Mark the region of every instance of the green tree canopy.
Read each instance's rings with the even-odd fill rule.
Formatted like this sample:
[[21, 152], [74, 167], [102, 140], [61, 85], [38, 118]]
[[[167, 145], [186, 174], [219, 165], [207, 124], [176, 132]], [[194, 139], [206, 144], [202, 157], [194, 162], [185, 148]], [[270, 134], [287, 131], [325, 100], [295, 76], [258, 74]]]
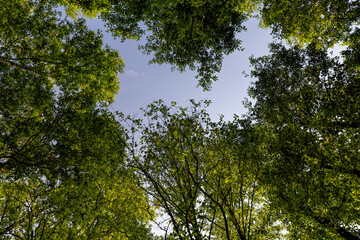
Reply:
[[159, 207], [164, 214], [165, 221], [162, 225], [165, 231], [165, 240], [168, 235], [177, 239], [239, 239], [243, 240], [256, 239], [281, 239], [280, 227], [275, 221], [266, 199], [266, 191], [259, 181], [264, 159], [260, 153], [262, 148], [260, 132], [253, 129], [250, 122], [236, 118], [231, 122], [211, 122], [209, 116], [199, 103], [195, 103], [189, 108], [180, 108], [173, 104], [170, 108], [160, 101], [152, 104], [143, 112], [147, 123], [142, 123], [141, 119], [131, 119], [133, 126], [131, 130], [136, 136], [140, 133], [141, 139], [138, 143], [132, 137], [133, 148], [129, 148], [129, 160], [143, 178], [146, 190], [151, 197], [154, 205]]
[[336, 43], [341, 42], [348, 41], [348, 38], [352, 33], [355, 27], [359, 24], [360, 18], [360, 5], [358, 1], [348, 0], [333, 0], [329, 1], [325, 0], [298, 0], [292, 1], [270, 0], [264, 0], [260, 13], [262, 26], [273, 28], [271, 32], [279, 37], [301, 43], [309, 43], [314, 41], [331, 46]]
[[87, 29], [84, 20], [74, 22], [60, 16], [60, 12], [55, 10], [56, 5], [51, 1], [5, 1], [1, 8], [0, 18], [2, 23], [0, 29], [1, 38], [0, 43], [0, 126], [2, 130], [1, 139], [1, 169], [14, 170], [20, 173], [28, 167], [46, 168], [66, 172], [65, 169], [74, 164], [66, 156], [60, 162], [54, 155], [71, 155], [76, 145], [86, 140], [95, 146], [95, 140], [107, 141], [107, 137], [101, 138], [98, 134], [106, 135], [114, 122], [108, 112], [96, 108], [101, 104], [107, 103], [112, 101], [119, 87], [117, 75], [123, 68], [123, 62], [116, 51], [112, 50], [108, 47], [103, 47], [101, 35]]
[[152, 211], [148, 205], [144, 192], [139, 189], [135, 180], [136, 176], [127, 169], [121, 168], [115, 163], [111, 165], [103, 163], [97, 163], [88, 159], [90, 166], [78, 173], [76, 178], [59, 179], [55, 181], [47, 176], [41, 176], [37, 172], [27, 170], [26, 177], [15, 179], [2, 175], [0, 193], [0, 211], [1, 215], [0, 222], [0, 233], [1, 239], [85, 239], [152, 239], [147, 221], [151, 217]]
[[100, 17], [113, 35], [122, 39], [134, 38], [138, 39], [142, 36], [146, 35], [147, 41], [141, 48], [145, 54], [154, 54], [151, 63], [168, 63], [178, 70], [183, 71], [188, 67], [198, 71], [199, 83], [205, 90], [209, 90], [212, 81], [217, 79], [215, 73], [220, 72], [223, 56], [241, 48], [241, 40], [237, 39], [236, 34], [244, 30], [244, 22], [255, 13], [259, 17], [262, 27], [271, 27], [273, 35], [294, 43], [307, 44], [314, 41], [320, 46], [332, 46], [337, 43], [349, 43], [349, 41], [356, 41], [356, 37], [352, 37], [359, 23], [360, 9], [359, 2], [350, 0], [344, 1], [330, 1], [325, 0], [317, 1], [310, 0], [282, 1], [275, 0], [229, 1], [204, 1], [192, 0], [180, 1], [174, 0], [140, 1], [136, 0], [124, 1], [112, 1], [108, 0], [98, 1], [65, 1], [61, 2], [70, 9], [78, 9], [91, 16], [95, 16], [100, 12]]
[[[103, 46], [101, 34], [87, 29], [84, 19], [79, 19], [75, 22], [65, 17], [61, 17], [61, 13], [55, 9], [59, 6], [52, 1], [26, 1], [17, 0], [13, 1], [2, 1], [2, 7], [0, 11], [0, 61], [2, 78], [15, 78], [12, 84], [16, 86], [16, 82], [24, 78], [43, 88], [48, 88], [52, 89], [57, 86], [61, 94], [67, 95], [80, 92], [95, 101], [112, 101], [119, 88], [118, 73], [122, 71], [124, 64], [118, 53], [107, 46]], [[18, 87], [28, 87], [28, 85], [17, 84]], [[4, 86], [11, 87], [11, 83], [7, 82]]]
[[348, 48], [347, 56], [343, 62], [336, 58], [330, 58], [325, 50], [318, 50], [314, 45], [310, 45], [305, 49], [300, 49], [296, 47], [288, 49], [278, 44], [272, 44], [271, 49], [271, 55], [252, 59], [254, 70], [251, 75], [258, 78], [248, 93], [257, 101], [251, 110], [254, 118], [259, 124], [264, 124], [269, 132], [267, 140], [269, 155], [264, 182], [268, 183], [273, 190], [273, 196], [271, 200], [285, 216], [289, 223], [292, 239], [337, 239], [341, 237], [345, 239], [360, 239], [359, 221], [360, 173], [359, 137], [360, 129], [360, 90], [359, 71], [351, 65], [353, 53], [352, 49]]
[[[183, 71], [187, 69], [197, 70], [200, 86], [207, 90], [211, 89], [211, 82], [217, 79], [216, 74], [221, 68], [223, 56], [241, 48], [241, 40], [236, 37], [237, 33], [245, 30], [244, 23], [258, 9], [262, 27], [271, 27], [274, 35], [295, 42], [308, 44], [313, 41], [317, 41], [319, 46], [325, 45], [332, 46], [336, 43], [346, 43], [356, 40], [353, 34], [359, 23], [359, 3], [355, 1], [284, 1], [260, 0], [225, 1], [204, 1], [192, 0], [180, 1], [174, 0], [140, 1], [136, 0], [122, 1], [105, 0], [97, 1], [68, 0], [34, 1], [5, 1], [1, 14], [5, 39], [9, 38], [3, 45], [19, 54], [19, 40], [26, 36], [26, 31], [31, 30], [31, 35], [39, 40], [29, 44], [31, 37], [26, 39], [27, 58], [4, 56], [1, 61], [8, 64], [15, 64], [29, 70], [42, 72], [45, 65], [53, 66], [57, 64], [57, 75], [67, 71], [95, 74], [97, 79], [108, 74], [115, 78], [114, 73], [123, 65], [110, 49], [103, 50], [107, 58], [111, 57], [113, 61], [105, 61], [102, 51], [97, 51], [101, 45], [96, 35], [90, 31], [84, 31], [82, 37], [76, 37], [65, 46], [58, 41], [43, 40], [55, 35], [60, 39], [71, 36], [70, 31], [79, 33], [83, 31], [83, 19], [72, 24], [64, 20], [60, 22], [53, 9], [59, 6], [64, 6], [72, 17], [76, 17], [76, 12], [82, 12], [88, 17], [99, 16], [113, 36], [122, 39], [138, 39], [146, 35], [147, 42], [139, 48], [146, 54], [153, 55], [151, 63], [169, 63], [176, 69]], [[99, 95], [99, 87], [94, 79], [86, 77], [87, 82], [78, 82], [83, 88], [96, 89]], [[107, 88], [112, 92], [117, 91], [113, 81], [109, 82], [101, 88]], [[70, 51], [63, 53], [60, 49], [69, 48], [73, 48], [73, 58], [68, 55]], [[81, 48], [77, 47], [75, 43], [80, 38], [84, 40]], [[38, 66], [29, 66], [24, 62], [25, 58], [29, 62], [36, 62]], [[48, 69], [45, 74], [52, 75], [54, 70]], [[85, 55], [80, 49], [92, 52]], [[102, 98], [110, 97], [103, 91]], [[97, 66], [107, 66], [100, 71]], [[44, 50], [42, 51], [33, 51], [40, 48]], [[16, 31], [12, 26], [23, 32]], [[50, 50], [52, 58], [48, 55]], [[66, 67], [66, 62], [70, 67]]]
[[83, 19], [75, 21], [62, 16], [55, 1], [1, 1], [0, 18], [0, 183], [0, 239], [145, 239], [150, 236], [148, 222], [152, 212], [132, 170], [126, 167], [122, 128], [105, 106], [112, 101], [119, 88], [118, 73], [123, 71], [123, 62], [118, 53], [107, 46], [103, 46], [101, 34], [88, 30]]
[[146, 36], [147, 42], [139, 48], [147, 55], [153, 54], [153, 59], [149, 62], [159, 64], [168, 63], [178, 70], [183, 71], [187, 68], [198, 71], [199, 85], [206, 90], [210, 90], [212, 81], [217, 79], [216, 74], [221, 68], [223, 56], [241, 48], [241, 41], [236, 38], [236, 34], [245, 30], [244, 23], [258, 4], [258, 1], [234, 1], [190, 0], [182, 1], [172, 0], [140, 1], [136, 0], [124, 1], [63, 1], [69, 10], [78, 9], [91, 16], [100, 13], [100, 18], [104, 21], [107, 28], [115, 37], [119, 37], [123, 40], [128, 39], [138, 39], [142, 36]]
[[[149, 220], [154, 220], [155, 212], [163, 213], [166, 239], [277, 239], [359, 239], [360, 160], [359, 149], [360, 106], [359, 1], [275, 1], [153, 0], [98, 0], [2, 0], [0, 11], [0, 237], [4, 239], [151, 239]], [[117, 52], [102, 44], [102, 33], [89, 30], [79, 12], [83, 12], [85, 17], [99, 16], [113, 36], [122, 40], [146, 37], [147, 41], [141, 48], [145, 54], [153, 54], [152, 63], [168, 63], [182, 72], [188, 68], [198, 71], [199, 85], [208, 91], [220, 70], [223, 56], [241, 48], [241, 42], [235, 35], [244, 30], [244, 23], [254, 11], [258, 9], [262, 26], [273, 28], [273, 35], [301, 44], [288, 49], [278, 44], [270, 45], [271, 55], [251, 59], [254, 69], [251, 76], [258, 78], [248, 93], [257, 101], [250, 109], [249, 118], [212, 122], [201, 104], [193, 102], [191, 108], [168, 107], [162, 102], [153, 103], [143, 113], [148, 123], [135, 118], [127, 118], [132, 124], [129, 132], [125, 132], [122, 126], [105, 107], [112, 102], [119, 88], [118, 73], [123, 71], [124, 63]], [[348, 46], [341, 59], [329, 57], [325, 48], [341, 42]], [[281, 234], [284, 226], [288, 233]]]

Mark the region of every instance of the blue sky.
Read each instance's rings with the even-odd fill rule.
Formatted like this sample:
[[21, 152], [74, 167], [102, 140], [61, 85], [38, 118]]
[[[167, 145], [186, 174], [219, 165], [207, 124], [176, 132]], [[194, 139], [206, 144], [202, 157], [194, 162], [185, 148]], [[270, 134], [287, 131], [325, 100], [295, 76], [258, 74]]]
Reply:
[[[125, 73], [118, 75], [121, 81], [120, 90], [116, 97], [115, 101], [112, 105], [113, 110], [120, 111], [127, 115], [136, 115], [141, 107], [145, 107], [154, 100], [163, 99], [167, 104], [175, 100], [180, 106], [185, 106], [189, 105], [188, 99], [194, 99], [197, 101], [205, 99], [213, 101], [208, 110], [213, 120], [217, 120], [222, 113], [226, 120], [231, 120], [234, 114], [242, 115], [247, 111], [243, 106], [242, 102], [247, 95], [247, 90], [251, 81], [255, 81], [255, 79], [245, 78], [242, 72], [250, 73], [249, 62], [248, 58], [253, 54], [255, 56], [261, 56], [268, 53], [268, 44], [273, 41], [269, 30], [262, 29], [258, 28], [258, 20], [252, 19], [246, 23], [248, 30], [237, 35], [243, 41], [242, 45], [245, 49], [241, 51], [234, 52], [224, 58], [222, 70], [218, 75], [219, 80], [213, 84], [211, 92], [203, 92], [201, 87], [197, 87], [196, 72], [188, 71], [181, 73], [176, 71], [172, 72], [170, 65], [147, 64], [151, 57], [142, 54], [136, 47], [143, 41], [130, 40], [123, 42], [114, 39], [104, 31], [104, 42], [120, 52], [120, 54], [125, 61]], [[88, 22], [91, 29], [100, 29], [105, 30], [102, 25], [101, 21], [95, 19]]]

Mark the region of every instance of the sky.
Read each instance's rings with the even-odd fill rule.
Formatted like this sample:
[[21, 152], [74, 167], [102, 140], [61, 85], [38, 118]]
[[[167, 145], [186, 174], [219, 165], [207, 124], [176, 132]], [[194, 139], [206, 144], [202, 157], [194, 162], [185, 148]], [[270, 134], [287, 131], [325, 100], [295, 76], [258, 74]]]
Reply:
[[101, 20], [92, 19], [87, 22], [90, 29], [99, 29], [103, 30], [104, 38], [104, 43], [119, 51], [121, 56], [125, 62], [125, 72], [119, 75], [121, 83], [120, 88], [115, 101], [111, 106], [111, 110], [123, 112], [126, 115], [138, 115], [141, 107], [145, 107], [152, 102], [156, 100], [162, 99], [169, 104], [174, 101], [181, 106], [190, 106], [189, 99], [194, 99], [195, 101], [206, 100], [213, 101], [208, 110], [213, 121], [216, 121], [220, 115], [224, 115], [224, 120], [231, 120], [234, 114], [241, 115], [247, 112], [242, 103], [247, 94], [247, 90], [251, 82], [256, 80], [244, 76], [243, 71], [250, 73], [250, 64], [248, 58], [253, 54], [256, 58], [268, 54], [268, 44], [273, 41], [269, 30], [262, 29], [258, 27], [258, 20], [252, 19], [246, 22], [247, 31], [238, 34], [238, 38], [242, 40], [243, 51], [237, 51], [229, 55], [224, 58], [221, 72], [217, 74], [219, 80], [213, 83], [212, 91], [204, 92], [201, 87], [197, 87], [196, 72], [189, 70], [185, 72], [171, 71], [171, 66], [166, 64], [161, 65], [153, 64], [149, 65], [148, 62], [152, 57], [145, 55], [137, 49], [139, 44], [144, 43], [145, 40], [136, 41], [131, 39], [124, 42], [114, 39], [110, 34], [106, 33]]

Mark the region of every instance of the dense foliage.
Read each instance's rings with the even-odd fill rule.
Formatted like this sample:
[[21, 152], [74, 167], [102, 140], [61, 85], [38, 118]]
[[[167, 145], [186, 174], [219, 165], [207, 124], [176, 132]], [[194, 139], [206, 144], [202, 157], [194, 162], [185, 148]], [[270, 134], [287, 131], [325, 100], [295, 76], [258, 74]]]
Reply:
[[[269, 150], [268, 154], [266, 174], [264, 181], [272, 190], [271, 202], [279, 207], [294, 230], [291, 234], [296, 238], [307, 239], [337, 239], [341, 236], [346, 239], [359, 239], [360, 235], [359, 221], [360, 217], [359, 201], [360, 193], [360, 154], [359, 150], [360, 118], [360, 72], [348, 64], [344, 64], [337, 58], [328, 57], [326, 51], [317, 49], [311, 44], [305, 49], [294, 48], [288, 49], [280, 45], [272, 44], [271, 49], [272, 55], [251, 60], [255, 68], [251, 74], [258, 79], [250, 90], [250, 95], [256, 99], [256, 103], [251, 110], [254, 119], [267, 128], [269, 138], [265, 139]], [[300, 225], [303, 232], [299, 231]], [[349, 62], [348, 58], [343, 62]]]
[[[192, 0], [118, 0], [0, 0], [0, 239], [306, 239], [360, 239], [360, 58], [359, 1], [300, 1], [246, 0], [238, 1]], [[254, 69], [251, 74], [256, 80], [248, 91], [255, 103], [248, 102], [249, 112], [242, 118], [235, 116], [233, 121], [212, 122], [205, 110], [209, 102], [192, 103], [188, 108], [178, 107], [174, 102], [170, 107], [161, 101], [150, 104], [140, 119], [115, 115], [106, 108], [113, 100], [119, 88], [118, 73], [123, 72], [124, 64], [118, 52], [103, 44], [101, 32], [87, 29], [85, 17], [97, 17], [103, 20], [107, 29], [120, 41], [146, 36], [147, 41], [141, 48], [145, 54], [153, 54], [152, 63], [169, 63], [182, 72], [188, 68], [198, 71], [199, 85], [208, 91], [220, 70], [223, 56], [241, 48], [241, 41], [235, 34], [245, 30], [243, 23], [253, 14], [257, 14], [262, 27], [270, 27], [277, 38], [286, 40], [293, 45], [270, 44], [270, 55], [250, 59]], [[341, 57], [332, 57], [327, 49], [337, 43], [347, 45]], [[157, 237], [151, 231], [151, 223], [164, 231]]]
[[101, 11], [100, 18], [104, 21], [106, 26], [113, 35], [122, 39], [133, 38], [138, 39], [146, 34], [147, 43], [140, 47], [145, 54], [153, 54], [154, 56], [150, 63], [168, 63], [180, 71], [184, 71], [187, 67], [198, 72], [199, 85], [206, 90], [210, 89], [212, 81], [217, 79], [216, 74], [221, 68], [223, 56], [239, 49], [241, 41], [236, 38], [236, 34], [244, 30], [243, 24], [256, 6], [256, 1], [250, 1], [246, 0], [238, 1], [189, 0], [185, 1], [162, 0], [148, 1], [129, 0], [131, 1], [88, 1], [69, 1], [69, 5], [84, 10], [86, 14], [93, 11]]
[[207, 113], [201, 107], [201, 103], [192, 102], [191, 108], [178, 108], [174, 102], [172, 107], [167, 107], [162, 101], [152, 104], [144, 111], [145, 123], [140, 119], [132, 119], [132, 136], [141, 135], [140, 143], [133, 138], [133, 144], [129, 155], [131, 164], [137, 169], [147, 186], [146, 191], [150, 195], [154, 206], [160, 207], [160, 213], [166, 214], [161, 225], [169, 238], [182, 239], [261, 239], [275, 238], [280, 235], [281, 227], [277, 224], [266, 200], [266, 192], [259, 180], [265, 158], [260, 154], [263, 147], [260, 134], [248, 121], [236, 118], [231, 122], [211, 122]]
[[300, 0], [290, 1], [268, 0], [264, 0], [262, 8], [260, 13], [263, 26], [271, 27], [274, 34], [279, 37], [299, 43], [309, 43], [313, 41], [321, 45], [330, 46], [339, 42], [347, 41], [360, 21], [360, 2], [351, 0], [334, 0], [330, 1], [324, 0]]
[[147, 222], [151, 215], [144, 192], [138, 187], [133, 171], [127, 168], [124, 159], [124, 144], [121, 138], [123, 130], [112, 114], [102, 107], [113, 100], [119, 86], [117, 75], [123, 68], [123, 62], [117, 52], [102, 44], [101, 34], [88, 30], [84, 20], [75, 21], [61, 17], [61, 13], [54, 9], [58, 6], [50, 1], [1, 1], [0, 52], [0, 169], [1, 173], [0, 206], [0, 239], [95, 239], [132, 238], [144, 239], [149, 233]]

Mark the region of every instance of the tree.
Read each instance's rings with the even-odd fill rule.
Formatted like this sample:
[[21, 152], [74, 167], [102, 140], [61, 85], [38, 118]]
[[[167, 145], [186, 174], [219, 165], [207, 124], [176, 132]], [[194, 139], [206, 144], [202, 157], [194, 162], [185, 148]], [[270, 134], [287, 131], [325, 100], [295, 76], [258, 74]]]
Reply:
[[148, 222], [153, 211], [148, 207], [147, 198], [137, 184], [133, 171], [126, 167], [122, 127], [116, 122], [113, 114], [103, 107], [113, 100], [118, 88], [117, 73], [123, 70], [123, 62], [117, 52], [102, 44], [101, 34], [88, 30], [83, 19], [73, 22], [54, 9], [58, 6], [55, 1], [17, 1], [3, 1], [0, 16], [0, 109], [0, 235], [2, 239], [143, 239], [150, 238]]
[[[86, 17], [100, 17], [114, 37], [118, 37], [122, 40], [129, 39], [138, 39], [145, 35], [148, 41], [140, 47], [146, 55], [154, 54], [150, 63], [169, 63], [176, 69], [183, 71], [189, 69], [198, 71], [199, 85], [206, 90], [210, 90], [212, 81], [217, 79], [216, 74], [221, 68], [223, 56], [241, 48], [241, 40], [236, 38], [236, 34], [244, 30], [243, 23], [258, 9], [262, 27], [272, 27], [274, 35], [288, 40], [307, 44], [313, 41], [317, 41], [319, 46], [325, 45], [330, 46], [340, 42], [347, 44], [359, 22], [359, 4], [355, 1], [275, 1], [271, 0], [231, 1], [200, 1], [196, 0], [176, 1], [172, 0], [142, 1], [135, 0], [123, 1], [103, 0], [99, 1], [65, 0], [51, 0], [51, 8], [62, 5], [67, 9], [67, 13], [74, 18], [82, 12]], [[30, 9], [30, 5], [43, 4], [37, 1], [19, 1], [13, 3], [9, 1], [4, 9], [4, 16], [9, 16], [9, 9], [18, 9], [20, 13], [14, 14], [10, 18], [4, 17], [2, 21], [6, 27], [8, 23], [17, 25]], [[112, 61], [107, 61], [109, 69], [115, 65]], [[87, 61], [99, 58], [89, 57]], [[39, 60], [44, 61], [42, 54]], [[59, 56], [55, 55], [53, 59], [58, 59]], [[108, 72], [103, 70], [102, 74]], [[60, 59], [64, 57], [60, 55]]]
[[28, 84], [18, 85], [18, 87], [28, 87], [30, 83], [46, 89], [53, 89], [56, 85], [61, 94], [67, 95], [81, 92], [94, 102], [103, 101], [111, 102], [119, 88], [117, 74], [122, 71], [124, 64], [118, 53], [107, 46], [103, 47], [101, 34], [88, 30], [83, 19], [79, 19], [74, 22], [65, 17], [61, 17], [61, 13], [55, 9], [57, 6], [54, 1], [43, 1], [31, 0], [27, 1], [17, 0], [15, 1], [3, 1], [0, 16], [1, 25], [0, 30], [0, 59], [2, 79], [2, 84], [7, 87], [12, 87], [18, 81], [27, 81]]
[[[359, 239], [360, 158], [359, 153], [360, 100], [359, 69], [359, 3], [355, 1], [283, 2], [264, 0], [260, 14], [264, 26], [270, 26], [278, 36], [309, 46], [305, 50], [297, 46], [288, 49], [276, 44], [271, 45], [272, 55], [252, 60], [255, 69], [251, 74], [259, 79], [250, 91], [256, 102], [247, 120], [236, 118], [231, 122], [211, 122], [206, 112], [195, 102], [192, 109], [168, 107], [161, 102], [153, 104], [144, 113], [150, 124], [144, 124], [138, 119], [129, 119], [134, 124], [129, 132], [142, 135], [140, 140], [129, 136], [132, 145], [126, 142], [123, 127], [105, 107], [113, 100], [118, 88], [117, 73], [123, 71], [123, 62], [117, 52], [102, 44], [101, 33], [88, 30], [83, 18], [69, 19], [56, 9], [62, 5], [73, 18], [80, 9], [88, 17], [99, 14], [115, 37], [138, 39], [146, 34], [148, 42], [140, 48], [147, 54], [154, 54], [153, 63], [169, 63], [180, 70], [197, 69], [200, 77], [199, 84], [207, 91], [221, 67], [223, 55], [239, 49], [241, 41], [235, 35], [244, 29], [243, 23], [259, 5], [259, 1], [157, 1], [3, 0], [0, 14], [0, 237], [7, 239], [151, 239], [147, 223], [154, 216], [154, 209], [160, 209], [166, 218], [165, 238], [176, 239], [273, 239], [280, 236], [279, 230], [285, 225], [290, 239]], [[338, 41], [348, 45], [342, 60], [329, 58], [322, 46], [331, 46]]]
[[153, 59], [149, 62], [158, 64], [169, 63], [176, 69], [184, 71], [187, 67], [198, 72], [199, 84], [205, 90], [210, 90], [212, 81], [217, 79], [215, 74], [220, 71], [224, 55], [240, 49], [240, 40], [236, 39], [236, 34], [244, 30], [243, 22], [247, 20], [251, 13], [257, 7], [258, 1], [200, 1], [196, 0], [176, 1], [172, 0], [140, 1], [136, 0], [126, 1], [63, 1], [68, 8], [81, 10], [86, 14], [94, 16], [98, 13], [113, 36], [123, 39], [138, 39], [146, 34], [147, 43], [140, 47], [146, 55], [153, 54]]
[[271, 55], [258, 58], [251, 58], [254, 69], [251, 76], [259, 78], [249, 90], [249, 95], [256, 99], [256, 103], [251, 109], [251, 113], [255, 120], [267, 128], [268, 159], [263, 180], [272, 190], [273, 195], [270, 199], [277, 207], [289, 224], [290, 236], [294, 239], [340, 239], [360, 239], [359, 221], [360, 213], [358, 206], [360, 193], [359, 185], [360, 177], [359, 153], [358, 149], [359, 143], [360, 118], [359, 71], [353, 63], [353, 56], [357, 54], [349, 47], [343, 63], [337, 58], [330, 58], [325, 50], [317, 49], [313, 43], [305, 49], [295, 47], [288, 49], [278, 44], [271, 44]]
[[101, 110], [96, 110], [97, 106], [105, 105], [113, 100], [119, 86], [117, 75], [123, 68], [123, 62], [119, 57], [118, 53], [107, 47], [103, 48], [100, 34], [87, 29], [83, 20], [72, 22], [66, 18], [60, 18], [61, 13], [53, 9], [58, 5], [51, 1], [5, 1], [0, 14], [2, 23], [0, 29], [1, 36], [0, 43], [0, 82], [1, 86], [0, 95], [0, 125], [2, 130], [1, 139], [1, 169], [22, 171], [29, 166], [41, 168], [48, 164], [56, 164], [51, 169], [56, 169], [62, 164], [63, 169], [69, 167], [63, 162], [48, 160], [50, 156], [58, 154], [58, 150], [53, 150], [60, 145], [63, 150], [72, 139], [77, 143], [84, 140], [75, 140], [76, 134], [68, 132], [73, 127], [85, 135], [90, 132], [85, 124], [86, 118], [94, 120], [110, 116], [106, 112], [100, 117]]
[[108, 0], [96, 1], [60, 1], [70, 9], [81, 10], [90, 16], [99, 15], [114, 36], [123, 39], [138, 39], [146, 34], [147, 43], [140, 47], [146, 55], [153, 54], [153, 58], [149, 63], [169, 63], [178, 70], [183, 71], [188, 67], [192, 70], [198, 70], [199, 84], [206, 90], [210, 90], [211, 82], [217, 79], [215, 74], [220, 71], [223, 56], [241, 48], [240, 41], [235, 34], [245, 30], [243, 23], [253, 15], [254, 10], [259, 10], [258, 16], [261, 22], [260, 26], [272, 28], [272, 34], [282, 39], [286, 39], [290, 42], [305, 44], [315, 41], [321, 46], [332, 46], [337, 43], [348, 43], [355, 29], [359, 23], [359, 2], [350, 0], [344, 1], [337, 0], [333, 1], [317, 1], [310, 0], [306, 1], [301, 0], [291, 1], [266, 0], [262, 1], [255, 0], [249, 1], [199, 1], [195, 0], [177, 1], [172, 0], [142, 1], [133, 0], [129, 1], [112, 1]]
[[347, 41], [348, 36], [352, 33], [354, 26], [359, 25], [360, 7], [359, 2], [350, 0], [342, 1], [335, 0], [329, 1], [322, 0], [318, 1], [309, 0], [305, 1], [300, 0], [292, 1], [264, 0], [263, 5], [260, 11], [261, 21], [263, 26], [272, 28], [272, 33], [282, 38], [302, 43], [309, 43], [313, 41], [318, 41], [322, 44], [327, 44], [331, 46], [336, 43]]
[[129, 162], [136, 168], [143, 179], [145, 189], [152, 200], [154, 205], [160, 208], [166, 219], [161, 225], [165, 232], [164, 239], [213, 239], [266, 239], [279, 237], [281, 227], [276, 224], [275, 219], [266, 201], [266, 191], [258, 180], [264, 160], [259, 152], [262, 147], [259, 143], [261, 137], [256, 135], [249, 122], [235, 118], [233, 122], [226, 122], [222, 120], [216, 123], [210, 121], [208, 114], [201, 108], [201, 103], [193, 103], [192, 108], [177, 108], [174, 102], [171, 108], [161, 101], [151, 104], [144, 112], [144, 116], [148, 123], [144, 124], [140, 119], [130, 119], [133, 125], [130, 129], [135, 136], [141, 135], [141, 142], [136, 142], [134, 137], [130, 139], [133, 144], [129, 146]]
[[101, 165], [91, 162], [93, 166], [89, 171], [83, 172], [81, 177], [58, 180], [54, 183], [54, 179], [41, 176], [35, 172], [27, 171], [27, 177], [16, 179], [5, 178], [1, 179], [0, 204], [0, 223], [1, 229], [0, 233], [1, 239], [132, 239], [152, 239], [148, 223], [152, 211], [149, 207], [143, 192], [136, 186], [135, 176], [127, 170], [121, 169], [117, 166]]
[[118, 239], [143, 239], [150, 238], [147, 222], [152, 216], [145, 193], [139, 188], [133, 171], [126, 166], [124, 151], [124, 146], [121, 139], [123, 132], [121, 127], [114, 119], [112, 114], [103, 109], [85, 110], [71, 102], [67, 108], [63, 107], [48, 111], [39, 116], [17, 122], [11, 132], [2, 134], [2, 139], [1, 155], [2, 159], [0, 205], [0, 225], [2, 230], [0, 236], [5, 239]]
[[[1, 139], [1, 169], [21, 171], [30, 166], [39, 168], [55, 164], [52, 169], [62, 168], [63, 173], [68, 166], [64, 163], [48, 157], [58, 154], [58, 150], [53, 149], [64, 143], [59, 139], [61, 134], [70, 134], [69, 139], [74, 139], [76, 135], [68, 133], [69, 125], [79, 124], [72, 121], [72, 117], [79, 117], [83, 130], [86, 129], [83, 122], [86, 117], [97, 115], [100, 111], [94, 110], [95, 104], [111, 102], [118, 88], [117, 72], [122, 71], [123, 63], [116, 51], [111, 50], [107, 47], [103, 49], [100, 35], [88, 30], [83, 19], [73, 23], [65, 18], [60, 18], [60, 12], [53, 10], [56, 6], [52, 1], [5, 1], [0, 15], [2, 23], [0, 29], [1, 36], [0, 43], [0, 82], [1, 86], [0, 95], [0, 125], [2, 130]], [[86, 115], [80, 114], [89, 111]]]

